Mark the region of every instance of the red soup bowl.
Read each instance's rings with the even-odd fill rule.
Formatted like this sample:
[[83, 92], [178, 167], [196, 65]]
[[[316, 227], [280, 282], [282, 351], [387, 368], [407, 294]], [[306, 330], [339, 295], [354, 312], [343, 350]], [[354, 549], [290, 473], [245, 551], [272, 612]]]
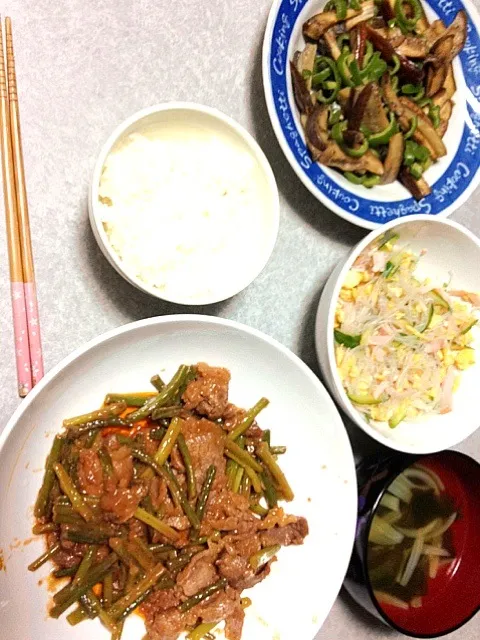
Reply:
[[[364, 461], [357, 469], [359, 492], [359, 506], [357, 530], [354, 548], [345, 584], [346, 589], [359, 604], [392, 628], [410, 637], [423, 638], [436, 638], [458, 629], [480, 610], [480, 464], [464, 454], [449, 450], [426, 456], [400, 456], [395, 454], [386, 458]], [[395, 523], [385, 531], [378, 531], [378, 517], [382, 517], [383, 528], [386, 501], [398, 509], [405, 486], [398, 487], [398, 478], [404, 483], [405, 471], [412, 484], [424, 482], [426, 472], [433, 486], [438, 485], [436, 507], [445, 511], [430, 516], [427, 512], [433, 506], [416, 501], [415, 505], [422, 530], [421, 543], [423, 564], [417, 564], [416, 582], [419, 588], [414, 594], [402, 585], [409, 560], [414, 538], [400, 540], [405, 532], [412, 536], [412, 531]], [[379, 590], [379, 574], [375, 564], [381, 557], [382, 567], [389, 567], [389, 553], [391, 557], [392, 574], [380, 578], [387, 581], [389, 588]], [[449, 512], [455, 520], [442, 535], [432, 539], [427, 527], [437, 535], [449, 521]], [[405, 544], [404, 556], [398, 565], [399, 544]], [[432, 551], [439, 554], [433, 565], [429, 565]], [[393, 499], [390, 489], [396, 481]], [[396, 541], [389, 539], [390, 535], [397, 537]], [[423, 574], [419, 567], [425, 567]]]

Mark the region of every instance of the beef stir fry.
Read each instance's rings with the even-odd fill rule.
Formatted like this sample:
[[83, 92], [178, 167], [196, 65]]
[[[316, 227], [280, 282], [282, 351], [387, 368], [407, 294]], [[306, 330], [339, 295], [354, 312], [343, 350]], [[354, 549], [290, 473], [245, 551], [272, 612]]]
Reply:
[[134, 609], [141, 607], [150, 640], [175, 640], [186, 630], [191, 640], [200, 640], [223, 620], [228, 640], [241, 640], [244, 612], [250, 601], [241, 592], [266, 578], [281, 546], [302, 544], [309, 528], [304, 518], [285, 514], [278, 501], [293, 499], [293, 492], [277, 461], [287, 449], [270, 444], [270, 433], [259, 428], [255, 418], [269, 403], [264, 397], [250, 410], [241, 409], [228, 402], [229, 371], [200, 363], [195, 366], [181, 366], [167, 385], [156, 375], [152, 380], [156, 393], [108, 394], [100, 410], [63, 421], [64, 431], [55, 438], [34, 510], [36, 521], [33, 532], [46, 537], [47, 551], [28, 568], [33, 571], [50, 559], [55, 564], [54, 578], [68, 577], [68, 583], [54, 595], [50, 615], [56, 619], [74, 605], [66, 620], [72, 625], [98, 617], [111, 633], [112, 640], [121, 638], [124, 620]]
[[461, 9], [448, 27], [440, 20], [429, 23], [419, 0], [363, 0], [331, 0], [322, 12], [309, 19], [302, 27], [306, 42], [304, 50], [296, 52], [291, 67], [293, 89], [312, 160], [341, 171], [350, 182], [367, 188], [400, 180], [417, 200], [427, 196], [431, 190], [423, 175], [430, 165], [448, 153], [443, 140], [453, 108], [453, 96], [456, 90], [452, 62], [464, 46], [467, 32], [467, 16]]

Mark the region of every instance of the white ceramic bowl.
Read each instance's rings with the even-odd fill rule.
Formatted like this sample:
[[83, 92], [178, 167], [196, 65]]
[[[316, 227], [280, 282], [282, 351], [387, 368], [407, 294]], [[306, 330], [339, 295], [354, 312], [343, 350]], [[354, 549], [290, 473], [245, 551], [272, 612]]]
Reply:
[[[34, 574], [27, 572], [27, 565], [44, 551], [41, 538], [31, 539], [32, 506], [42, 481], [42, 469], [53, 439], [64, 418], [99, 406], [106, 392], [148, 389], [150, 376], [158, 371], [167, 380], [181, 363], [204, 361], [229, 368], [231, 372], [230, 400], [245, 408], [251, 406], [263, 395], [270, 399], [270, 405], [262, 412], [259, 422], [263, 428], [271, 428], [273, 443], [288, 446], [281, 463], [295, 493], [295, 500], [285, 506], [288, 511], [308, 518], [310, 531], [303, 546], [283, 548], [269, 578], [248, 592], [254, 604], [247, 609], [243, 637], [247, 640], [311, 640], [325, 619], [340, 589], [350, 557], [355, 531], [357, 498], [355, 468], [350, 444], [337, 409], [321, 382], [300, 359], [274, 340], [255, 330], [231, 321], [198, 315], [178, 315], [144, 320], [111, 331], [77, 351], [52, 370], [29, 395], [12, 417], [0, 438], [0, 547], [6, 571], [0, 570], [0, 637], [22, 640], [107, 640], [108, 634], [98, 621], [89, 621], [71, 628], [63, 616], [59, 621], [47, 618], [47, 606], [51, 596], [46, 583], [38, 584], [52, 568], [46, 565]], [[122, 640], [140, 640], [145, 634], [143, 619], [134, 615], [127, 620]], [[219, 640], [225, 637], [219, 630], [215, 637]]]
[[[419, 454], [439, 451], [456, 445], [474, 432], [480, 423], [480, 416], [475, 399], [480, 387], [480, 362], [463, 372], [460, 387], [454, 395], [453, 410], [448, 414], [431, 416], [417, 423], [402, 422], [394, 430], [388, 427], [376, 428], [369, 425], [348, 399], [339, 376], [335, 360], [333, 331], [335, 310], [340, 290], [347, 273], [358, 256], [368, 245], [391, 228], [399, 233], [401, 243], [408, 242], [410, 248], [418, 254], [422, 249], [428, 250], [421, 259], [417, 271], [420, 277], [429, 277], [440, 285], [452, 276], [451, 289], [463, 289], [476, 292], [480, 291], [480, 240], [461, 225], [450, 220], [420, 215], [389, 223], [367, 235], [352, 251], [346, 259], [338, 264], [325, 285], [318, 308], [316, 323], [316, 349], [322, 372], [329, 388], [341, 407], [357, 425], [373, 438], [387, 446], [400, 451]], [[480, 347], [480, 330], [475, 327], [473, 331], [475, 338], [474, 347]]]
[[[150, 107], [135, 113], [116, 128], [103, 146], [95, 166], [89, 196], [89, 216], [93, 232], [101, 250], [110, 263], [129, 283], [151, 295], [174, 303], [191, 305], [210, 304], [226, 299], [238, 293], [250, 284], [264, 268], [273, 250], [277, 237], [279, 222], [279, 197], [275, 178], [266, 156], [252, 136], [241, 126], [228, 116], [213, 108], [193, 103], [171, 102]], [[187, 297], [180, 291], [174, 294], [167, 294], [141, 280], [137, 275], [127, 271], [118, 254], [111, 245], [107, 234], [102, 223], [99, 199], [99, 189], [102, 172], [108, 155], [132, 133], [159, 134], [163, 131], [168, 133], [170, 127], [178, 128], [179, 124], [184, 124], [186, 128], [206, 131], [223, 139], [235, 148], [248, 153], [254, 161], [256, 180], [261, 198], [262, 215], [252, 232], [262, 238], [260, 249], [249, 253], [248, 259], [239, 264], [234, 273], [229, 274], [229, 282], [214, 291], [195, 298]], [[219, 264], [219, 271], [223, 267]]]

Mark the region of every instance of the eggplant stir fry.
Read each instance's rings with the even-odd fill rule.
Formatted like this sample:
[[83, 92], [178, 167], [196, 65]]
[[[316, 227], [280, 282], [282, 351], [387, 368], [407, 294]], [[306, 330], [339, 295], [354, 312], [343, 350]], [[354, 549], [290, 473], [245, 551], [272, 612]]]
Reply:
[[453, 108], [453, 99], [456, 89], [452, 63], [465, 44], [467, 29], [467, 19], [464, 10], [459, 11], [448, 28], [440, 19], [429, 23], [419, 0], [331, 0], [322, 12], [309, 19], [303, 26], [306, 47], [295, 54], [291, 67], [293, 89], [309, 149], [313, 160], [329, 167], [338, 168], [349, 181], [367, 188], [400, 180], [417, 200], [427, 196], [431, 190], [423, 175], [429, 166], [447, 153], [443, 140]]
[[36, 521], [32, 532], [46, 537], [47, 551], [28, 567], [32, 572], [50, 560], [54, 563], [53, 577], [69, 580], [54, 596], [50, 616], [56, 619], [73, 607], [66, 617], [71, 626], [97, 617], [111, 633], [112, 640], [120, 640], [125, 618], [140, 606], [150, 640], [175, 640], [186, 631], [190, 640], [202, 639], [223, 620], [227, 640], [241, 640], [245, 608], [251, 603], [241, 592], [265, 579], [282, 546], [302, 544], [309, 528], [306, 519], [286, 514], [278, 502], [293, 500], [293, 492], [277, 461], [287, 448], [270, 444], [270, 431], [260, 429], [255, 418], [269, 403], [264, 397], [247, 411], [228, 402], [229, 371], [202, 363], [195, 366], [182, 365], [167, 385], [156, 375], [151, 380], [156, 392], [108, 394], [101, 409], [63, 421], [64, 430], [54, 440], [34, 509]]

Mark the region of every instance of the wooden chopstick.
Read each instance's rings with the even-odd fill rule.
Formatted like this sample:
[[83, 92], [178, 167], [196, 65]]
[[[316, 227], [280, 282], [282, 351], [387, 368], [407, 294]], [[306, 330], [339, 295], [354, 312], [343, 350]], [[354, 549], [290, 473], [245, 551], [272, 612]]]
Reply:
[[12, 148], [11, 143], [9, 109], [7, 84], [6, 80], [2, 28], [0, 23], [0, 46], [1, 50], [0, 63], [0, 141], [2, 160], [2, 169], [8, 252], [9, 259], [14, 338], [18, 386], [18, 392], [21, 397], [25, 397], [32, 387], [27, 320], [25, 301], [23, 277], [23, 271], [18, 223]]
[[10, 124], [15, 182], [15, 187], [17, 198], [17, 212], [22, 260], [25, 297], [32, 378], [32, 383], [34, 387], [44, 375], [42, 350], [37, 299], [28, 207], [21, 136], [20, 118], [15, 65], [11, 18], [5, 17], [6, 58], [8, 93], [10, 109]]
[[[7, 64], [5, 58], [1, 19], [0, 25], [0, 152], [1, 150], [8, 253], [9, 258], [15, 353], [19, 395], [24, 398], [32, 387], [43, 375], [43, 361], [41, 349], [34, 275], [23, 165], [14, 61], [11, 21], [6, 18]], [[36, 375], [32, 378], [32, 364]], [[7, 69], [10, 82], [7, 82]], [[31, 344], [34, 349], [32, 353]]]

